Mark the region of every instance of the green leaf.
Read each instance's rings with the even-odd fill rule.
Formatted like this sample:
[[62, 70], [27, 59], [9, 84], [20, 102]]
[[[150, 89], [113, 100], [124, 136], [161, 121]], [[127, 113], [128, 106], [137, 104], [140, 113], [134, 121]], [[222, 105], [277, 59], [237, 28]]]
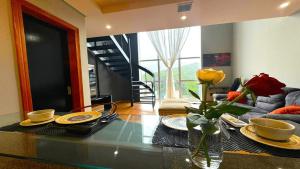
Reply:
[[205, 106], [206, 103], [203, 101], [202, 100], [199, 106], [199, 110], [201, 111], [201, 114], [204, 114]]
[[202, 123], [201, 126], [203, 133], [206, 133], [207, 135], [211, 135], [215, 133], [218, 129], [215, 125], [216, 122], [207, 121], [209, 122], [206, 123]]
[[218, 118], [224, 113], [218, 109], [217, 109], [213, 107], [212, 107], [205, 113], [205, 117], [208, 119]]
[[227, 113], [239, 116], [244, 114], [250, 111], [252, 109], [247, 108], [234, 105], [224, 105], [226, 104], [219, 106], [217, 110], [223, 113]]
[[206, 113], [205, 112], [205, 117], [208, 119], [219, 118], [222, 114], [227, 113], [239, 116], [244, 114], [250, 111], [251, 109], [234, 105], [224, 104], [218, 104], [220, 105], [210, 107]]
[[189, 91], [191, 94], [193, 96], [199, 100], [201, 101], [201, 99], [198, 95], [198, 93], [197, 95], [194, 91], [190, 90]]
[[187, 126], [188, 128], [192, 128], [197, 126], [201, 124], [207, 123], [208, 121], [204, 116], [199, 114], [193, 113], [189, 113], [187, 116]]
[[185, 107], [186, 113], [191, 113], [202, 114], [202, 111], [198, 109], [191, 107]]
[[213, 106], [216, 106], [217, 104], [217, 102], [215, 101], [211, 101], [213, 102], [207, 102], [207, 106], [211, 106], [209, 107]]

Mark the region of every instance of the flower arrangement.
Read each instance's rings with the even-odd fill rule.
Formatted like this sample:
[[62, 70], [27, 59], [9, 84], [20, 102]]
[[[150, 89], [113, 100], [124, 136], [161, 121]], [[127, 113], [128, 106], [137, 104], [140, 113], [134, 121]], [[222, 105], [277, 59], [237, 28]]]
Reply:
[[243, 88], [240, 95], [235, 98], [231, 101], [225, 101], [219, 104], [213, 102], [209, 102], [206, 100], [208, 87], [220, 83], [224, 80], [225, 76], [224, 72], [222, 71], [211, 69], [201, 69], [196, 72], [197, 77], [202, 87], [202, 97], [190, 90], [189, 91], [191, 94], [193, 96], [201, 102], [199, 108], [186, 107], [187, 114], [187, 127], [190, 129], [200, 125], [202, 133], [199, 143], [195, 150], [192, 154], [192, 158], [199, 153], [199, 152], [202, 147], [207, 162], [207, 166], [210, 167], [211, 160], [208, 152], [207, 141], [207, 137], [215, 133], [218, 129], [215, 124], [219, 120], [217, 120], [223, 113], [227, 113], [239, 116], [247, 113], [250, 109], [242, 107], [236, 106], [234, 103], [245, 97], [246, 95], [250, 94], [255, 102], [257, 96], [267, 96], [275, 94], [282, 93], [282, 89], [286, 85], [273, 78], [268, 75], [263, 73], [255, 76], [244, 84], [241, 84]]

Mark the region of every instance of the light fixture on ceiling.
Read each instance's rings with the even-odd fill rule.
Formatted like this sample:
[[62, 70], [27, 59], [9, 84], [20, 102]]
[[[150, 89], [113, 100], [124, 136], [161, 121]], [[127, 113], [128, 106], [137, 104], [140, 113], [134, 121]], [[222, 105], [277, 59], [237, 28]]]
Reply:
[[282, 9], [287, 8], [290, 4], [290, 2], [288, 1], [286, 2], [284, 2], [279, 5], [279, 8]]
[[191, 11], [192, 5], [192, 1], [190, 1], [186, 2], [177, 4], [177, 12], [180, 12], [178, 13], [182, 12], [186, 12]]
[[106, 25], [106, 27], [105, 25], [106, 29], [110, 30], [112, 28], [111, 25]]
[[183, 15], [179, 18], [184, 21], [185, 20], [187, 19], [187, 16], [185, 15]]
[[189, 2], [181, 3], [177, 4], [177, 11], [180, 15], [180, 20], [184, 21], [188, 18], [187, 17], [186, 13], [190, 12], [192, 7], [192, 1], [187, 1]]

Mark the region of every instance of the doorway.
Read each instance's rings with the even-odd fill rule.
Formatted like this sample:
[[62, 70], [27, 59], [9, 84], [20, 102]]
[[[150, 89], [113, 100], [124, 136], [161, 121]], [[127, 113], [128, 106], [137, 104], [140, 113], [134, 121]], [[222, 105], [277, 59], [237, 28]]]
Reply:
[[56, 27], [26, 14], [23, 14], [24, 29], [25, 35], [27, 54], [28, 65], [32, 100], [33, 110], [45, 109], [52, 108], [60, 112], [66, 112], [72, 110], [72, 104], [70, 75], [68, 51], [68, 42], [67, 31]]
[[[42, 99], [40, 104], [49, 107], [49, 104], [54, 105], [58, 107], [57, 111], [62, 110], [72, 109], [84, 107], [82, 75], [80, 51], [79, 29], [73, 25], [24, 0], [11, 0], [12, 14], [14, 35], [16, 50], [16, 61], [18, 66], [18, 70], [20, 86], [21, 101], [23, 110], [22, 113], [24, 118], [27, 118], [27, 113], [35, 109], [45, 108], [43, 107], [38, 107], [36, 103], [36, 99]], [[55, 80], [64, 78], [64, 81], [60, 83], [59, 91], [42, 85], [41, 84], [37, 85], [39, 87], [44, 86], [39, 89], [38, 88], [31, 90], [31, 87], [36, 87], [30, 83], [37, 83], [35, 76], [30, 74], [37, 70], [41, 70], [40, 67], [34, 69], [32, 66], [35, 61], [31, 61], [31, 56], [27, 57], [27, 55], [35, 51], [27, 51], [27, 46], [32, 44], [27, 44], [26, 41], [32, 41], [43, 40], [31, 35], [26, 40], [25, 28], [26, 24], [23, 19], [26, 19], [26, 15], [30, 16], [39, 21], [40, 26], [49, 26], [56, 29], [56, 37], [67, 37], [67, 39], [63, 38], [64, 39], [59, 46], [62, 48], [59, 53], [64, 56], [59, 62], [65, 66], [59, 66], [55, 65], [52, 69], [48, 68], [47, 70], [55, 71], [56, 67], [60, 67], [61, 74]], [[47, 90], [52, 91], [47, 94], [60, 93], [60, 96], [57, 95], [53, 96], [46, 95]], [[42, 50], [36, 57], [47, 56]], [[34, 92], [39, 90], [43, 90], [40, 95], [35, 96]], [[57, 99], [52, 102], [46, 100], [50, 98], [60, 98], [61, 100]], [[38, 63], [49, 61], [44, 59], [38, 58], [39, 59]], [[41, 81], [44, 79], [39, 77], [39, 83], [46, 82], [46, 81]], [[48, 83], [54, 81], [47, 79]], [[65, 67], [67, 64], [69, 68]], [[67, 42], [67, 48], [65, 45]], [[67, 91], [68, 97], [66, 94]]]

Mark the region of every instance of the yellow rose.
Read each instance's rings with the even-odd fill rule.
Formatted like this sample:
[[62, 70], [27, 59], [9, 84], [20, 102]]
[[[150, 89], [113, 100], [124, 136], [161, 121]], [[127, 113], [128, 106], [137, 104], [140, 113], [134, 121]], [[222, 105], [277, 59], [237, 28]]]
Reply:
[[207, 69], [199, 69], [196, 73], [196, 75], [199, 81], [202, 82], [212, 82], [213, 85], [214, 83], [214, 85], [219, 83], [223, 81], [225, 77], [225, 75], [223, 71], [221, 70], [215, 70], [211, 68]]

